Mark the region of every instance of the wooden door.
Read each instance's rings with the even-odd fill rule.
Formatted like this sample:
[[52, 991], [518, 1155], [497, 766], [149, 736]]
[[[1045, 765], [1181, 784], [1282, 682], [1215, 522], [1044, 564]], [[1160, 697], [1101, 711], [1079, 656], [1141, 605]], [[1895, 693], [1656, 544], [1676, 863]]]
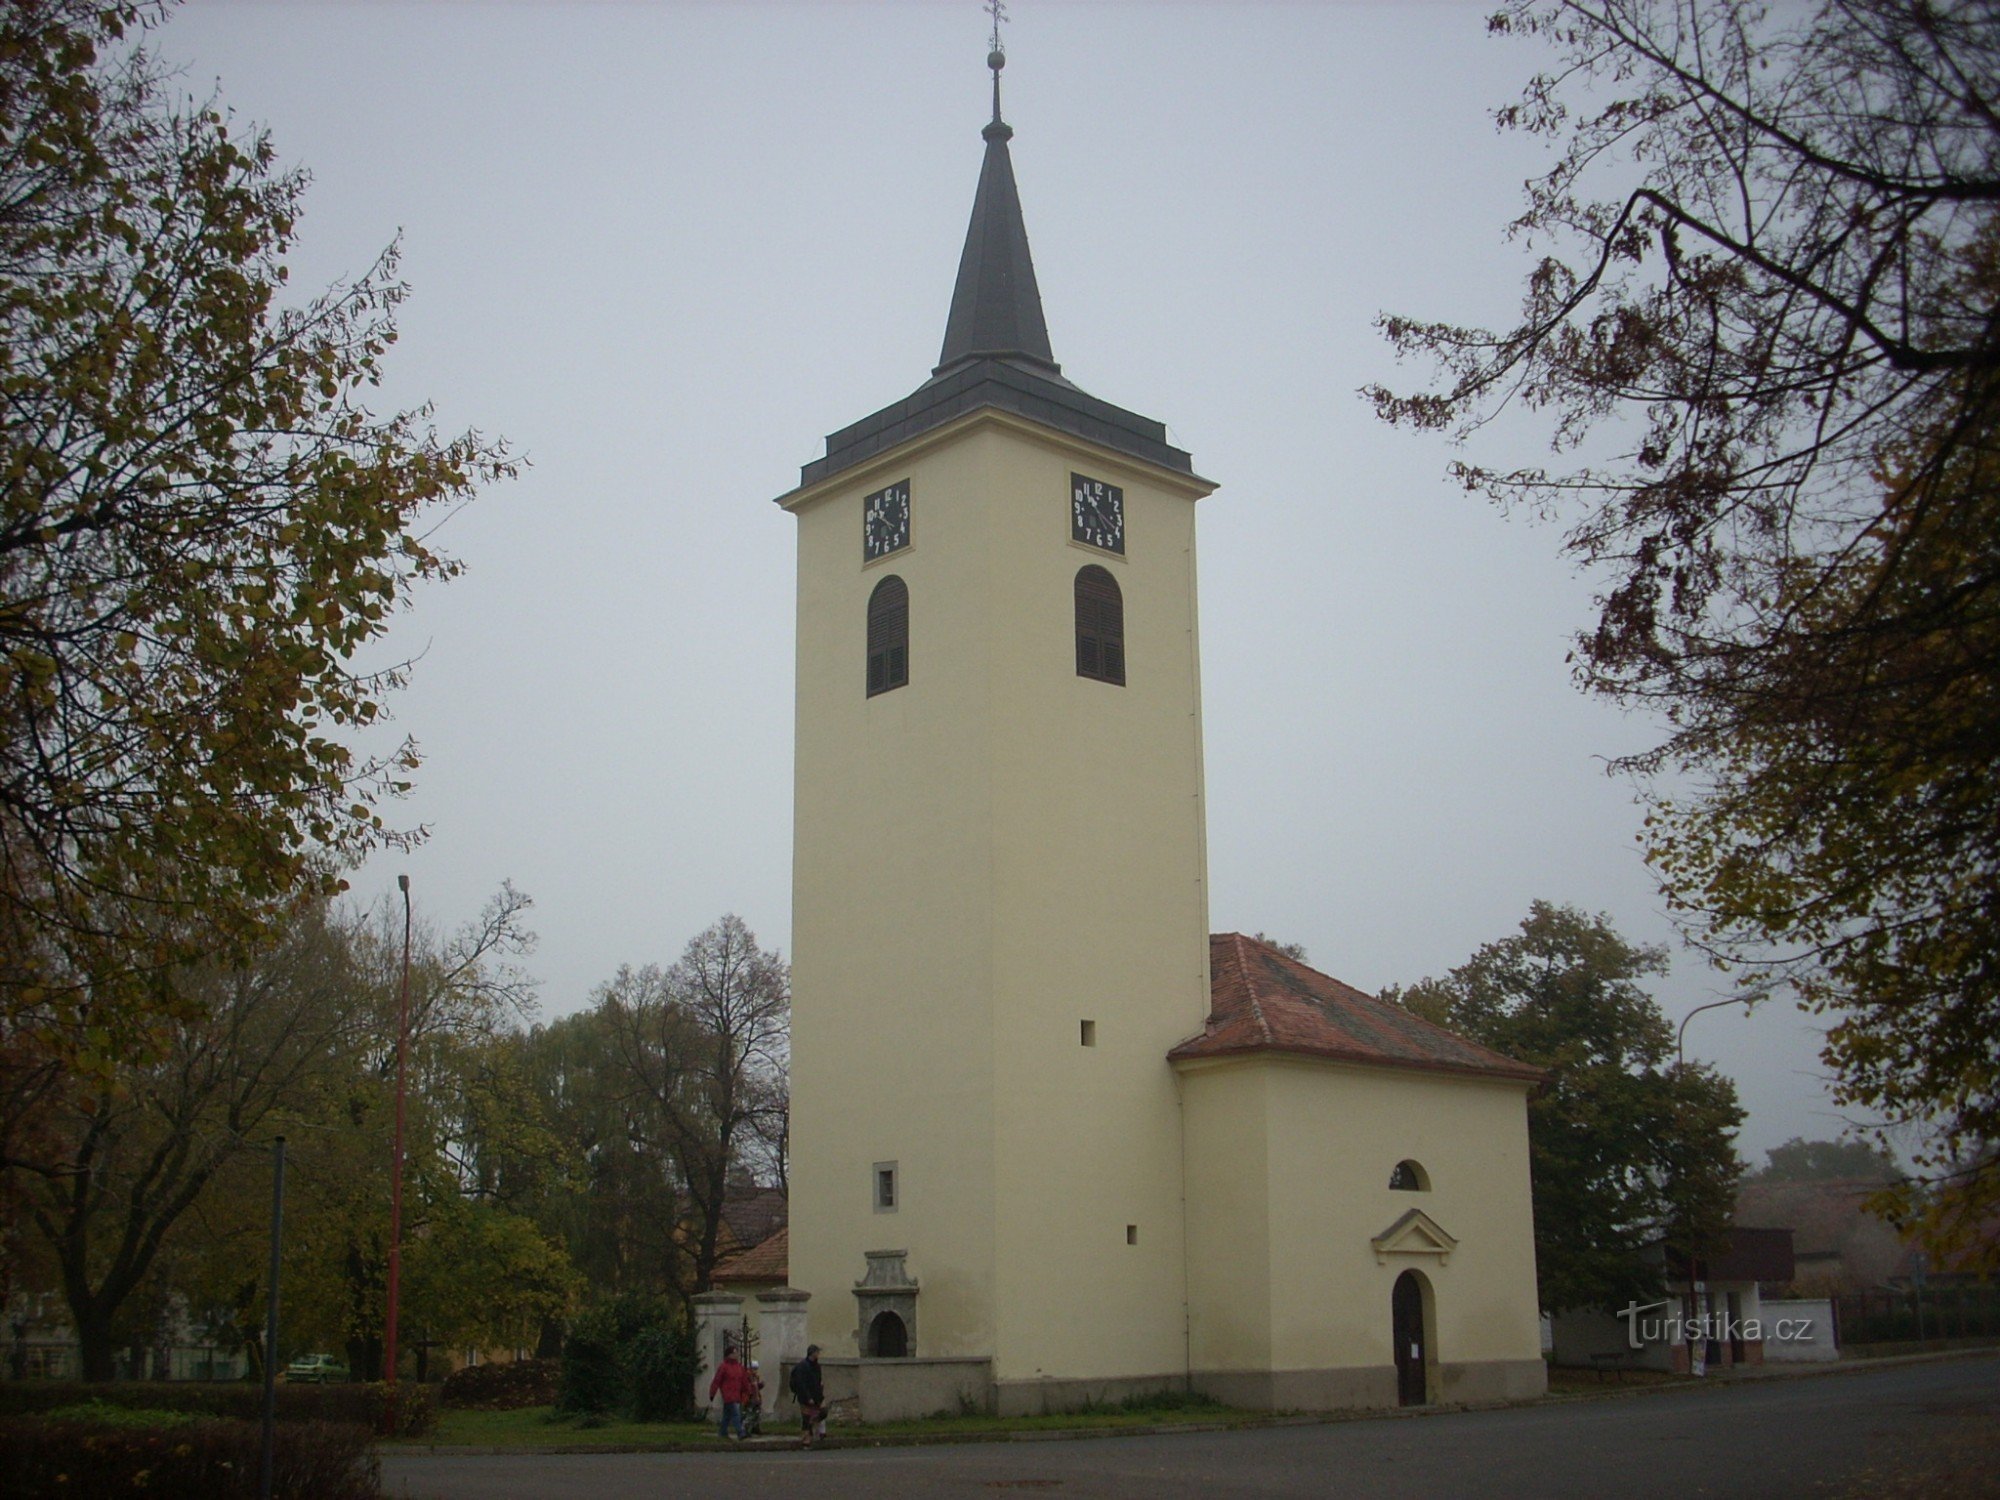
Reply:
[[1409, 1406], [1427, 1404], [1427, 1364], [1424, 1328], [1424, 1290], [1418, 1275], [1406, 1271], [1396, 1281], [1392, 1295], [1392, 1321], [1399, 1404]]

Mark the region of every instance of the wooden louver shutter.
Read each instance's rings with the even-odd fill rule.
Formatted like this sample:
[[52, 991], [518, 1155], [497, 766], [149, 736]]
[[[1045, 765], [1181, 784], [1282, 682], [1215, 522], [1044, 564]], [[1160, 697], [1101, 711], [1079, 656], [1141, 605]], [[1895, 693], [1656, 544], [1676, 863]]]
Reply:
[[908, 653], [909, 609], [907, 588], [899, 577], [892, 575], [882, 579], [870, 596], [867, 621], [867, 695], [872, 696], [905, 685], [908, 681]]
[[1078, 675], [1121, 685], [1126, 682], [1122, 596], [1113, 575], [1098, 565], [1084, 566], [1075, 578], [1075, 605]]

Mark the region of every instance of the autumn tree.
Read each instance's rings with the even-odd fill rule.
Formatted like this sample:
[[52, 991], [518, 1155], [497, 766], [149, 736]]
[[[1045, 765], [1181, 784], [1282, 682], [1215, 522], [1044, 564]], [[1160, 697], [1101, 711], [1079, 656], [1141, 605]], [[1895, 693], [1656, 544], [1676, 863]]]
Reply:
[[[263, 1317], [272, 1137], [287, 1136], [286, 1330], [347, 1348], [355, 1370], [374, 1375], [380, 1366], [401, 948], [401, 924], [318, 902], [288, 919], [247, 959], [177, 971], [190, 1018], [163, 1025], [163, 1040], [143, 1054], [115, 1060], [108, 1076], [78, 1071], [50, 1092], [0, 1162], [29, 1239], [19, 1282], [59, 1287], [77, 1331], [87, 1379], [109, 1379], [118, 1347], [146, 1339], [160, 1312], [178, 1300], [213, 1331], [257, 1347]], [[526, 945], [525, 897], [505, 886], [476, 919], [443, 936], [425, 922], [414, 927], [404, 1309], [411, 1329], [455, 1341], [524, 1344], [567, 1307], [575, 1287], [563, 1248], [495, 1191], [482, 1162], [489, 1142], [503, 1139], [524, 1151], [543, 1149], [533, 1102], [494, 1056], [526, 1005], [525, 981], [510, 959]]]
[[1550, 1078], [1529, 1097], [1528, 1112], [1538, 1286], [1542, 1308], [1552, 1311], [1652, 1301], [1660, 1294], [1661, 1266], [1645, 1249], [1661, 1242], [1674, 1257], [1716, 1242], [1727, 1227], [1739, 1166], [1731, 1139], [1743, 1116], [1730, 1081], [1704, 1065], [1676, 1063], [1672, 1028], [1639, 981], [1666, 969], [1663, 949], [1632, 946], [1600, 917], [1537, 901], [1515, 936], [1488, 944], [1447, 976], [1384, 992], [1384, 998], [1500, 1052], [1548, 1070]]
[[753, 1163], [771, 1164], [782, 1147], [787, 1114], [790, 998], [788, 967], [775, 951], [762, 950], [741, 918], [731, 913], [694, 938], [672, 968], [623, 969], [599, 991], [598, 1006], [615, 1047], [632, 1138], [660, 1153], [686, 1205], [675, 1247], [686, 1262], [686, 1291], [708, 1291], [729, 1191]]
[[195, 1018], [175, 1026], [170, 1043], [142, 1063], [121, 1065], [109, 1080], [87, 1073], [44, 1100], [36, 1131], [17, 1138], [14, 1151], [0, 1163], [69, 1309], [85, 1379], [110, 1380], [123, 1314], [167, 1246], [222, 1177], [291, 1123], [324, 1111], [341, 1093], [338, 1060], [356, 1054], [365, 1026], [353, 1007], [354, 977], [345, 946], [323, 903], [296, 915], [277, 944], [248, 966], [197, 970], [182, 977]]
[[2000, 155], [2000, 26], [1987, 0], [1838, 0], [1771, 8], [1720, 0], [1511, 0], [1491, 25], [1546, 45], [1556, 58], [1499, 121], [1550, 141], [1555, 164], [1532, 183], [1513, 234], [1538, 248], [1518, 322], [1498, 332], [1394, 316], [1383, 324], [1396, 349], [1437, 363], [1439, 389], [1372, 395], [1387, 420], [1468, 440], [1506, 405], [1541, 414], [1551, 428], [1554, 464], [1457, 463], [1467, 488], [1567, 523], [1567, 552], [1602, 581], [1596, 620], [1579, 635], [1574, 660], [1586, 688], [1660, 712], [1665, 737], [1625, 769], [1665, 775], [1647, 826], [1648, 851], [1679, 916], [1752, 997], [1786, 988], [1832, 1019], [1826, 1050], [1840, 1101], [1931, 1133], [1903, 1213], [1922, 1216], [1939, 1247], [2000, 1263], [1991, 1227], [2000, 1202], [2000, 772]]
[[311, 297], [289, 291], [285, 272], [307, 179], [281, 167], [265, 134], [238, 131], [221, 107], [186, 100], [138, 41], [165, 9], [103, 0], [23, 0], [0, 13], [0, 1029], [11, 1045], [28, 1033], [73, 1064], [98, 1067], [133, 1044], [147, 1015], [183, 1008], [187, 994], [165, 978], [186, 960], [248, 951], [263, 926], [305, 894], [333, 889], [341, 861], [397, 837], [376, 807], [404, 787], [416, 757], [408, 742], [372, 753], [357, 748], [403, 668], [362, 663], [396, 607], [420, 580], [450, 577], [458, 566], [427, 541], [432, 515], [511, 470], [503, 448], [474, 434], [440, 439], [425, 409], [378, 414], [368, 404], [403, 296], [393, 246], [358, 278]]

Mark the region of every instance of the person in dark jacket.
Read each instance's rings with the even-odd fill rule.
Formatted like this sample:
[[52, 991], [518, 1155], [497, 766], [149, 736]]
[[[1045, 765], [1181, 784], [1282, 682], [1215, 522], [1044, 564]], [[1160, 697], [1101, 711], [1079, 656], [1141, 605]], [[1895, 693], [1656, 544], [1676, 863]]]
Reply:
[[810, 1345], [805, 1357], [794, 1366], [789, 1376], [789, 1388], [799, 1406], [803, 1431], [802, 1446], [810, 1449], [816, 1436], [823, 1440], [825, 1436], [825, 1398], [822, 1371], [818, 1361], [819, 1345]]
[[739, 1441], [745, 1436], [743, 1422], [743, 1405], [749, 1393], [749, 1372], [740, 1361], [734, 1349], [728, 1348], [712, 1379], [708, 1394], [712, 1402], [720, 1394], [721, 1410], [718, 1427], [718, 1437], [727, 1439], [732, 1435]]

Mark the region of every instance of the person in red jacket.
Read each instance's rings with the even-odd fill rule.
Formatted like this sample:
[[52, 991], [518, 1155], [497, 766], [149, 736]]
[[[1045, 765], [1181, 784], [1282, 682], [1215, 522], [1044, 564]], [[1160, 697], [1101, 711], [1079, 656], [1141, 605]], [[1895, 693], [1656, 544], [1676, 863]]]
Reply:
[[718, 1438], [729, 1439], [733, 1426], [735, 1439], [740, 1440], [745, 1436], [743, 1421], [743, 1405], [750, 1391], [750, 1373], [739, 1360], [734, 1348], [726, 1348], [723, 1357], [712, 1378], [708, 1393], [711, 1402], [720, 1394], [722, 1404], [718, 1427]]

